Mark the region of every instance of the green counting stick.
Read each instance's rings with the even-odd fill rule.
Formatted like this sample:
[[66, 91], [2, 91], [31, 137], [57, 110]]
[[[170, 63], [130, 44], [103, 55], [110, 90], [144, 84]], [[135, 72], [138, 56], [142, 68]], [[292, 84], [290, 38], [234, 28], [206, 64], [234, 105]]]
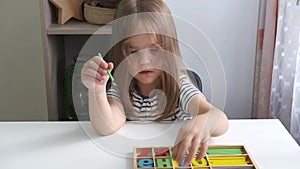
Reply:
[[207, 154], [211, 155], [215, 155], [230, 154], [243, 154], [243, 153], [242, 149], [238, 148], [220, 148], [218, 149], [209, 149], [207, 150]]
[[[107, 68], [107, 72], [109, 76], [109, 78], [112, 80], [110, 81], [114, 81], [114, 77], [112, 75], [110, 70], [108, 69]], [[103, 58], [101, 54], [102, 53], [98, 53], [98, 56], [102, 58]]]

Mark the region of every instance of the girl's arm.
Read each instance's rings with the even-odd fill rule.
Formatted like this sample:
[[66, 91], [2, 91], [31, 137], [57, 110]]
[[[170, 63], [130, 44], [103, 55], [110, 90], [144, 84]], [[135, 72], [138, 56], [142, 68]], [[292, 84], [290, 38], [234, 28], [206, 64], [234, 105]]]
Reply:
[[211, 136], [218, 136], [223, 134], [227, 131], [228, 127], [228, 120], [225, 114], [220, 110], [214, 107], [208, 102], [206, 100], [204, 96], [200, 94], [198, 94], [190, 100], [188, 107], [188, 111], [195, 117], [191, 120], [180, 129], [177, 137], [176, 144], [173, 150], [174, 151], [174, 155], [179, 163], [181, 163], [184, 155], [189, 149], [189, 154], [185, 162], [186, 164], [190, 163], [191, 159], [193, 158], [195, 154], [198, 149], [200, 150], [199, 154], [195, 160], [200, 160], [205, 154], [207, 150], [209, 141]]
[[211, 129], [208, 130], [211, 131], [211, 136], [215, 137], [223, 134], [227, 131], [228, 127], [228, 121], [227, 117], [224, 112], [215, 107], [209, 103], [203, 95], [199, 94], [194, 97], [191, 100], [188, 106], [188, 111], [195, 117], [200, 115], [207, 116], [207, 121], [206, 127]]
[[104, 135], [109, 135], [114, 133], [118, 130], [125, 124], [126, 120], [126, 118], [124, 114], [124, 110], [123, 106], [118, 100], [110, 98], [111, 97], [106, 98], [106, 92], [99, 93], [95, 94], [96, 93], [90, 90], [89, 91], [89, 106], [90, 120], [94, 128], [99, 134]]
[[111, 70], [113, 69], [113, 63], [106, 63], [101, 57], [95, 56], [86, 62], [83, 67], [81, 73], [81, 78], [82, 82], [89, 90], [89, 114], [91, 122], [93, 126], [99, 134], [103, 135], [107, 135], [111, 134], [115, 132], [124, 125], [126, 119], [124, 115], [124, 108], [120, 102], [111, 98], [107, 98], [106, 93], [106, 85], [109, 78], [107, 71], [108, 69]]

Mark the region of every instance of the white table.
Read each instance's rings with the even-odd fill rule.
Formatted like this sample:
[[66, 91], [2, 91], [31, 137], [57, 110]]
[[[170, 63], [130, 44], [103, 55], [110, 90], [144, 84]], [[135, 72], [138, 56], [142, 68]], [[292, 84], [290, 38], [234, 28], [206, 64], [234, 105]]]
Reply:
[[[147, 124], [135, 123], [128, 123], [116, 134], [104, 137], [97, 135], [89, 122], [0, 122], [0, 169], [79, 169], [126, 168], [130, 169], [133, 168], [133, 161], [131, 157], [135, 146], [172, 146], [176, 137], [177, 130], [183, 123], [157, 124], [151, 123]], [[300, 169], [300, 148], [280, 122], [279, 120], [230, 120], [230, 129], [225, 135], [211, 139], [213, 144], [245, 145], [247, 147], [255, 161], [261, 169], [280, 169], [284, 168], [295, 169]]]

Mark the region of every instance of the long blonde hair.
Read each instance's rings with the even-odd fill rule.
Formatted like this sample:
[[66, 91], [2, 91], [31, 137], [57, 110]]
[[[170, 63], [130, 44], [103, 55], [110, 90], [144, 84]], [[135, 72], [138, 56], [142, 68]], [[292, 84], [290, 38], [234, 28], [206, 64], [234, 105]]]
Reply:
[[[115, 68], [118, 67], [126, 57], [122, 51], [122, 44], [128, 37], [133, 36], [138, 32], [138, 34], [149, 33], [157, 40], [162, 49], [172, 54], [175, 58], [170, 63], [166, 63], [168, 66], [168, 70], [173, 73], [171, 74], [164, 71], [161, 76], [159, 89], [163, 91], [166, 97], [166, 106], [163, 115], [159, 117], [156, 121], [160, 121], [175, 114], [175, 109], [179, 102], [179, 66], [176, 60], [181, 60], [175, 25], [169, 9], [163, 0], [122, 0], [119, 4], [115, 14], [115, 19], [113, 23], [112, 38], [112, 47], [108, 54], [108, 60], [114, 62]], [[120, 90], [121, 97], [126, 113], [134, 112], [132, 104], [132, 91], [136, 86], [136, 79], [123, 79], [129, 75], [128, 71], [125, 67], [122, 71], [121, 69], [116, 78], [115, 78]], [[143, 30], [141, 33], [136, 29]], [[115, 73], [115, 69], [112, 72]]]

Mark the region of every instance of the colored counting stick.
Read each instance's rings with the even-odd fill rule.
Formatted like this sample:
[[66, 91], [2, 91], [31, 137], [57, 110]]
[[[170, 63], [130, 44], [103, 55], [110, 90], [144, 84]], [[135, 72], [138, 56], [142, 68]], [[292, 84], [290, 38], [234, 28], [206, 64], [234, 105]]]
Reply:
[[167, 156], [169, 154], [169, 150], [167, 149], [163, 149], [165, 150], [162, 150], [158, 152], [157, 151], [155, 156]]
[[248, 165], [247, 161], [245, 157], [209, 157], [210, 164], [213, 166], [231, 166], [244, 165]]
[[152, 159], [142, 159], [138, 161], [138, 167], [143, 168], [149, 168], [154, 167], [154, 163]]
[[[114, 81], [114, 77], [112, 75], [110, 70], [108, 69], [107, 68], [107, 72], [109, 76], [109, 78], [112, 80], [110, 81]], [[103, 58], [101, 54], [102, 53], [98, 53], [98, 56], [102, 58]]]
[[217, 149], [213, 148], [212, 149], [208, 149], [207, 152], [208, 155], [220, 155], [224, 154], [222, 155], [229, 154], [243, 154], [243, 150], [239, 148], [215, 148]]
[[144, 148], [146, 149], [142, 149], [141, 153], [136, 157], [146, 157], [148, 155], [149, 157], [150, 149], [149, 148]]

